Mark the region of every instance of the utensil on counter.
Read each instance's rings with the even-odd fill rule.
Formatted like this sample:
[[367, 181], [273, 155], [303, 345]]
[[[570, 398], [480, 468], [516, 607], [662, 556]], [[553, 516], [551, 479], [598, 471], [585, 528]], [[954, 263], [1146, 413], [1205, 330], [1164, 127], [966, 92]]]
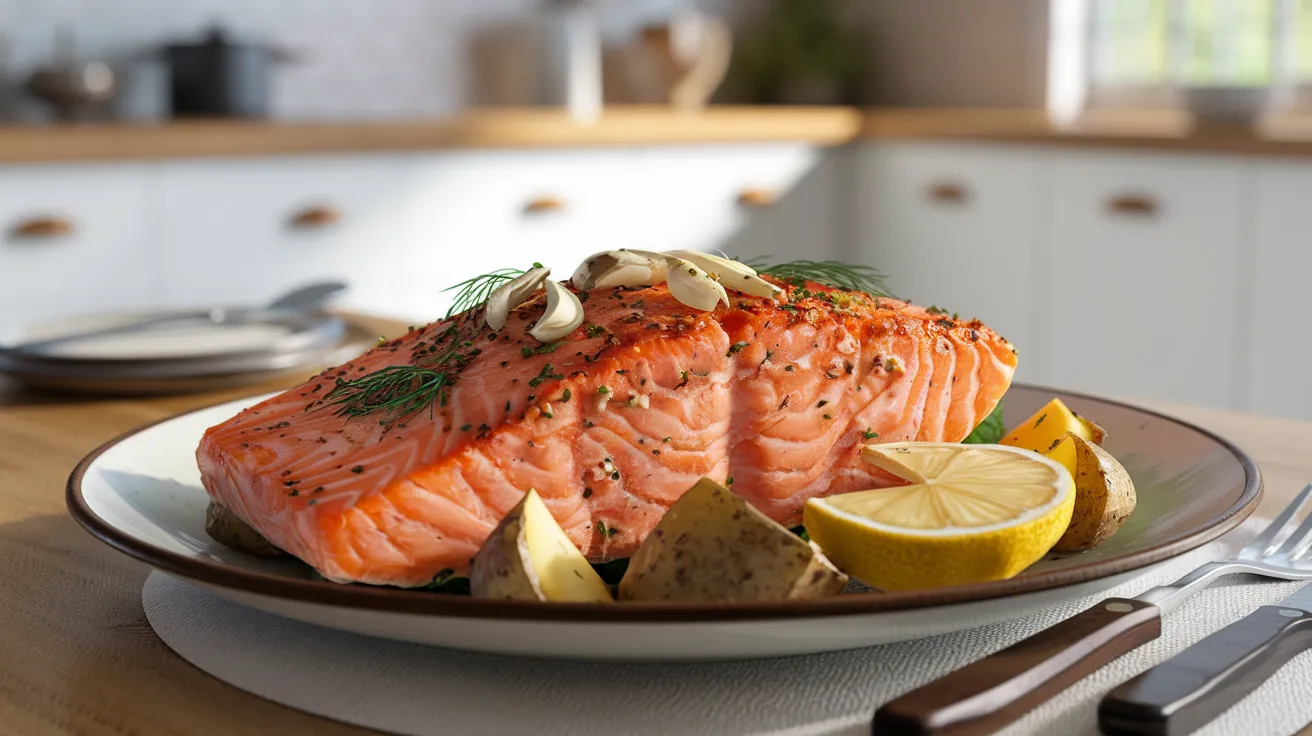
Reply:
[[1186, 734], [1200, 728], [1250, 694], [1293, 658], [1312, 646], [1312, 585], [1305, 584], [1278, 604], [1265, 606], [1203, 639], [1173, 657], [1130, 680], [1107, 694], [1098, 706], [1099, 728], [1106, 734]]
[[544, 22], [544, 104], [564, 106], [576, 123], [592, 124], [600, 116], [603, 103], [602, 58], [602, 43], [596, 15], [589, 0], [549, 0]]
[[234, 40], [222, 28], [214, 27], [198, 42], [180, 42], [167, 45], [161, 51], [168, 68], [172, 116], [179, 117], [263, 118], [269, 114], [271, 82], [275, 68], [298, 58], [288, 51], [265, 43]]
[[704, 108], [727, 75], [732, 55], [732, 32], [728, 24], [709, 15], [694, 12], [678, 14], [668, 25], [651, 26], [644, 28], [641, 34], [642, 44], [658, 61], [661, 79], [668, 105], [682, 110], [696, 110]]
[[110, 65], [102, 61], [77, 62], [73, 36], [69, 29], [60, 27], [56, 32], [56, 61], [49, 65], [36, 68], [26, 79], [22, 87], [27, 94], [51, 106], [60, 121], [77, 120], [93, 110], [113, 100], [119, 88], [119, 75]]
[[251, 324], [321, 310], [336, 295], [347, 288], [346, 284], [336, 281], [327, 281], [312, 284], [292, 290], [262, 307], [250, 308], [218, 308], [168, 313], [143, 318], [106, 328], [96, 329], [30, 341], [8, 347], [0, 346], [0, 354], [37, 353], [54, 346], [70, 342], [135, 332], [177, 323], [204, 321], [214, 325]]
[[[990, 733], [1010, 723], [1080, 679], [1119, 656], [1160, 635], [1161, 621], [1190, 597], [1224, 574], [1244, 573], [1285, 580], [1312, 580], [1312, 565], [1300, 557], [1312, 537], [1312, 514], [1308, 515], [1276, 550], [1271, 547], [1312, 495], [1312, 483], [1303, 489], [1288, 506], [1232, 559], [1207, 563], [1169, 585], [1154, 587], [1132, 599], [1109, 598], [1076, 615], [996, 653], [939, 678], [882, 706], [874, 715], [874, 734]], [[1255, 638], [1252, 633], [1244, 633], [1245, 641]], [[1168, 733], [1164, 731], [1135, 731], [1139, 733]]]

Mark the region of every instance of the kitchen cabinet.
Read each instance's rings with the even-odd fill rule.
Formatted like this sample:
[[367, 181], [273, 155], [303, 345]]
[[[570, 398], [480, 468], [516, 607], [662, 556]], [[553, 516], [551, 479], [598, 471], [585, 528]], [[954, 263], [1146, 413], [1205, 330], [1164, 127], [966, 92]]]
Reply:
[[924, 306], [937, 306], [967, 318], [978, 317], [1018, 347], [1020, 357], [1016, 380], [1040, 382], [1048, 381], [1043, 312], [1039, 307], [1043, 282], [1041, 270], [1048, 254], [1039, 232], [1048, 203], [1046, 155], [1034, 149], [897, 142], [862, 149], [858, 161], [854, 211], [854, 260], [877, 267], [888, 276], [890, 288], [898, 296]]
[[1242, 359], [1244, 393], [1239, 408], [1256, 412], [1305, 420], [1312, 419], [1312, 381], [1308, 378], [1312, 362], [1312, 341], [1306, 336], [1305, 317], [1309, 308], [1309, 275], [1312, 271], [1312, 249], [1309, 242], [1309, 194], [1312, 190], [1312, 163], [1266, 162], [1254, 166], [1252, 189], [1254, 236], [1238, 249], [1243, 256], [1233, 274], [1246, 293], [1249, 307], [1243, 314], [1246, 320], [1236, 352]]
[[1048, 316], [1042, 348], [1048, 351], [1052, 381], [1064, 387], [1115, 396], [1137, 397], [1224, 408], [1233, 406], [1239, 396], [1236, 343], [1242, 290], [1236, 274], [1247, 241], [1243, 167], [1239, 159], [1097, 152], [1062, 152], [1054, 155], [1051, 190], [1051, 211], [1043, 240], [1051, 255], [1041, 281], [1049, 286], [1034, 304]]
[[805, 143], [772, 143], [657, 147], [640, 150], [631, 190], [641, 201], [642, 215], [625, 234], [632, 246], [654, 250], [687, 249], [724, 252], [744, 258], [767, 257], [774, 261], [836, 258], [842, 231], [840, 217], [844, 210], [841, 200], [842, 155]]
[[161, 297], [154, 267], [159, 243], [148, 237], [149, 219], [148, 191], [152, 176], [147, 167], [132, 165], [36, 165], [0, 168], [0, 325], [21, 325], [108, 308], [133, 309], [154, 306]]
[[405, 282], [393, 297], [398, 308], [421, 315], [445, 313], [453, 295], [442, 290], [462, 280], [500, 268], [527, 268], [536, 261], [552, 268], [553, 278], [566, 279], [586, 256], [596, 251], [629, 246], [641, 214], [641, 201], [635, 191], [634, 153], [621, 149], [592, 150], [510, 150], [442, 153], [412, 159], [408, 165], [409, 184], [406, 193], [409, 238], [396, 248], [405, 263]]
[[158, 198], [153, 204], [157, 227], [154, 238], [161, 249], [158, 266], [165, 300], [174, 305], [262, 303], [286, 289], [319, 279], [340, 279], [351, 286], [344, 299], [345, 306], [391, 313], [392, 291], [420, 275], [407, 266], [397, 245], [408, 240], [408, 179], [403, 161], [389, 156], [221, 161], [189, 161], [160, 165], [158, 179]]

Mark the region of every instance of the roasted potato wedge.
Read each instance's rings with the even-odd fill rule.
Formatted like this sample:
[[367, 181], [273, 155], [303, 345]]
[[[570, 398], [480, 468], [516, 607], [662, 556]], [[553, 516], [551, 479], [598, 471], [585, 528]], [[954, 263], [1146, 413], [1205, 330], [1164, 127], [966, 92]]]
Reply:
[[847, 584], [847, 576], [835, 568], [813, 543], [803, 540], [718, 483], [704, 477], [675, 502], [638, 549], [618, 587], [621, 601], [674, 601], [706, 603], [748, 601], [777, 601], [818, 597], [839, 593]]
[[207, 507], [205, 528], [208, 535], [215, 540], [226, 546], [261, 557], [281, 557], [285, 552], [271, 543], [252, 527], [225, 506], [212, 499]]
[[1103, 542], [1116, 533], [1135, 509], [1137, 498], [1131, 478], [1124, 468], [1115, 458], [1093, 442], [1069, 432], [1047, 456], [1066, 466], [1075, 481], [1076, 498], [1071, 521], [1065, 533], [1053, 547], [1054, 551], [1065, 552], [1085, 551]]
[[613, 599], [608, 588], [556, 521], [535, 490], [531, 490], [502, 520], [473, 559], [469, 575], [471, 595], [512, 600], [612, 603]]

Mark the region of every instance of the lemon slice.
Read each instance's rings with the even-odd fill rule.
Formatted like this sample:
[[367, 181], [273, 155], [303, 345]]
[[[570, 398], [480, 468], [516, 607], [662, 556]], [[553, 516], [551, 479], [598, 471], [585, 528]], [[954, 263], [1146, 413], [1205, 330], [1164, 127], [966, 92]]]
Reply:
[[905, 486], [841, 494], [807, 501], [803, 521], [810, 536], [838, 568], [872, 587], [888, 590], [906, 590], [1010, 578], [1043, 557], [1063, 535], [1070, 522], [1076, 493], [1071, 475], [1061, 464], [1031, 451], [1009, 446], [906, 442], [865, 446], [862, 459], [910, 483]]
[[1096, 424], [1074, 413], [1059, 398], [1055, 398], [1024, 421], [1015, 427], [1001, 440], [999, 444], [1023, 448], [1046, 454], [1053, 450], [1069, 432], [1081, 438], [1100, 445], [1106, 436], [1104, 430]]

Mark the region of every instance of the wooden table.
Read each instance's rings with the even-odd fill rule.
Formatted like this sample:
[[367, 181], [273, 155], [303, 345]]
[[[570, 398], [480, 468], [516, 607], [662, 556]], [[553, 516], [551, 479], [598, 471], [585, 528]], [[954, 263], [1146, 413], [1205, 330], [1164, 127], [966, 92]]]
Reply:
[[[191, 667], [157, 639], [141, 611], [140, 592], [149, 568], [113, 551], [81, 530], [64, 510], [64, 484], [69, 471], [86, 454], [105, 441], [138, 425], [185, 410], [276, 386], [191, 396], [142, 399], [84, 399], [26, 392], [0, 379], [0, 734], [228, 734], [233, 733], [360, 734], [366, 731], [294, 711], [236, 690]], [[1272, 514], [1312, 477], [1312, 424], [1151, 403], [1152, 407], [1206, 427], [1235, 441], [1256, 459], [1265, 475], [1267, 493], [1259, 513]], [[374, 323], [381, 335], [401, 334], [399, 324]]]

